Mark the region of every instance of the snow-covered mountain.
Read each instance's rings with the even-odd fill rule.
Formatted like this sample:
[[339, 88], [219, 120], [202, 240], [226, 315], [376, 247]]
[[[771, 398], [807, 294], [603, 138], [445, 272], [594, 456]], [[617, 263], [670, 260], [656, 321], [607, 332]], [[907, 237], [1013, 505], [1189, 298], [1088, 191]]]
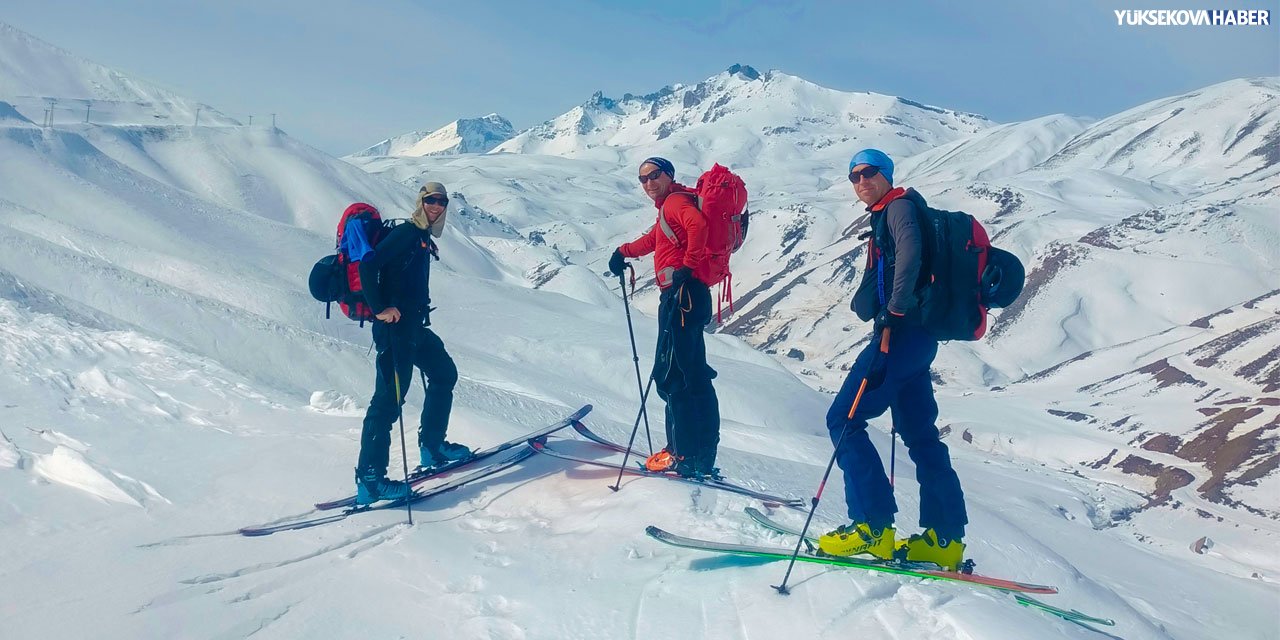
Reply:
[[490, 114], [481, 118], [458, 119], [432, 132], [411, 132], [391, 138], [351, 155], [351, 157], [403, 156], [415, 157], [441, 155], [452, 155], [488, 152], [514, 135], [514, 129], [509, 121], [497, 114]]
[[65, 51], [0, 21], [0, 95], [26, 117], [37, 123], [46, 122], [45, 110], [53, 106], [52, 121], [58, 123], [84, 122], [88, 117], [92, 122], [106, 124], [194, 124], [198, 111], [201, 124], [208, 126], [241, 124], [218, 111], [148, 82], [136, 79]]
[[737, 168], [798, 163], [797, 169], [847, 155], [845, 147], [851, 144], [881, 147], [907, 156], [976, 132], [993, 124], [980, 116], [934, 107], [891, 96], [835, 91], [778, 71], [760, 73], [748, 65], [732, 65], [726, 71], [691, 86], [676, 84], [643, 96], [628, 94], [617, 100], [597, 93], [588, 101], [558, 117], [523, 132], [499, 146], [494, 151], [630, 162], [629, 156], [660, 150], [676, 162], [703, 167], [720, 157], [732, 161]]
[[[47, 129], [0, 94], [0, 423], [0, 616], [14, 637], [322, 637], [593, 638], [681, 634], [706, 638], [814, 637], [1078, 638], [1093, 632], [1015, 604], [1003, 594], [880, 574], [797, 567], [791, 585], [807, 606], [772, 591], [784, 567], [663, 547], [643, 536], [646, 523], [690, 535], [788, 548], [795, 543], [745, 521], [746, 498], [641, 478], [610, 492], [611, 475], [541, 457], [419, 505], [411, 528], [397, 511], [373, 512], [314, 529], [248, 540], [234, 529], [305, 513], [314, 501], [349, 492], [363, 406], [373, 380], [367, 328], [324, 316], [303, 282], [312, 261], [330, 250], [336, 215], [353, 199], [403, 214], [425, 173], [448, 184], [454, 201], [432, 285], [434, 323], [461, 370], [449, 438], [480, 447], [511, 438], [591, 402], [590, 426], [620, 442], [632, 431], [637, 396], [626, 317], [602, 266], [611, 246], [651, 225], [653, 213], [634, 181], [635, 163], [650, 151], [672, 156], [686, 179], [707, 152], [745, 170], [758, 214], [738, 268], [739, 308], [708, 342], [724, 419], [720, 465], [733, 479], [789, 496], [810, 496], [831, 453], [822, 392], [865, 332], [843, 309], [858, 256], [844, 164], [856, 137], [816, 149], [816, 140], [847, 135], [830, 121], [804, 126], [815, 105], [786, 103], [788, 82], [815, 100], [823, 93], [796, 78], [739, 67], [704, 83], [711, 104], [727, 96], [725, 116], [700, 123], [701, 103], [657, 108], [677, 131], [627, 148], [571, 137], [565, 157], [518, 153], [352, 158], [367, 174], [268, 128], [53, 123]], [[1095, 125], [1062, 116], [1008, 125], [868, 94], [829, 94], [830, 114], [863, 99], [868, 136], [935, 178], [927, 194], [976, 212], [1036, 269], [1025, 307], [1007, 311], [990, 343], [946, 346], [939, 370], [943, 428], [969, 499], [969, 553], [983, 573], [1058, 585], [1052, 604], [1113, 618], [1125, 639], [1266, 637], [1277, 595], [1272, 462], [1254, 455], [1274, 434], [1275, 329], [1273, 192], [1265, 174], [1198, 194], [1099, 168], [1078, 176], [1039, 167]], [[643, 368], [656, 337], [651, 284], [632, 310]], [[899, 447], [900, 530], [914, 532], [917, 488]], [[815, 520], [821, 530], [843, 519], [837, 474]], [[765, 110], [797, 128], [764, 136], [756, 117]], [[1065, 321], [1041, 310], [1063, 298], [1086, 310]], [[888, 419], [875, 422], [872, 438], [888, 452]], [[956, 160], [927, 155], [969, 141]], [[1172, 280], [1151, 284], [1138, 276], [1167, 268]], [[655, 401], [649, 419], [661, 446], [661, 410]], [[1158, 330], [1199, 309], [1213, 309], [1163, 333]], [[54, 68], [59, 51], [23, 67]], [[1109, 301], [1127, 318], [1094, 312]], [[410, 393], [406, 416], [417, 415], [418, 391]], [[898, 137], [885, 114], [909, 123]], [[774, 513], [798, 525], [803, 514]]]

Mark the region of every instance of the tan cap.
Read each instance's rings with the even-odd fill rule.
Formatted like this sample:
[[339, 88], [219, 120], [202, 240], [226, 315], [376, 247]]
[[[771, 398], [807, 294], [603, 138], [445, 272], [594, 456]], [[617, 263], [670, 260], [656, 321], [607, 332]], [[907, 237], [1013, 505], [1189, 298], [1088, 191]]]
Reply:
[[434, 181], [425, 183], [421, 188], [419, 193], [420, 197], [424, 197], [428, 195], [442, 195], [447, 197], [448, 193], [446, 187], [442, 184]]

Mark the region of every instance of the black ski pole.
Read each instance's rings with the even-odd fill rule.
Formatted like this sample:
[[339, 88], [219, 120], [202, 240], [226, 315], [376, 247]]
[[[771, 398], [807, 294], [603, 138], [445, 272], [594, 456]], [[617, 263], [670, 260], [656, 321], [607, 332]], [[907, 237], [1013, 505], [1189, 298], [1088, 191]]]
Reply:
[[[840, 446], [847, 432], [848, 422], [842, 429], [817, 491], [811, 502], [811, 508], [781, 584], [772, 586], [780, 595], [789, 595], [790, 591], [786, 586], [796, 561], [801, 547], [806, 541], [806, 535], [836, 460]], [[862, 397], [867, 388], [871, 373], [876, 369], [874, 360], [872, 366], [862, 380], [848, 415], [848, 419], [852, 419]], [[882, 334], [879, 357], [883, 357], [888, 352], [889, 336], [889, 329], [885, 328]]]
[[647, 396], [653, 383], [653, 377], [651, 376], [648, 383], [643, 390], [641, 397], [641, 408], [637, 415], [633, 426], [633, 430], [629, 439], [622, 464], [619, 469], [618, 478], [614, 485], [609, 485], [610, 489], [616, 492], [620, 490], [621, 479], [626, 469], [629, 458], [638, 429], [642, 415], [645, 411], [644, 406], [647, 400]]
[[[628, 327], [638, 390], [641, 394], [641, 406], [640, 410], [644, 421], [650, 454], [654, 453], [645, 401], [646, 393], [642, 388], [638, 354], [628, 299], [624, 275], [619, 274], [620, 283]], [[633, 282], [634, 282], [634, 268], [628, 264], [626, 268], [631, 270]]]
[[[407, 463], [407, 455], [405, 433], [403, 417], [403, 396], [395, 352], [395, 343], [390, 337], [390, 329], [388, 335], [388, 346], [391, 351], [393, 367], [393, 376], [395, 382], [401, 443], [402, 447], [402, 460], [404, 475], [404, 482], [410, 487]], [[411, 495], [405, 502], [409, 526], [413, 526], [412, 505]]]

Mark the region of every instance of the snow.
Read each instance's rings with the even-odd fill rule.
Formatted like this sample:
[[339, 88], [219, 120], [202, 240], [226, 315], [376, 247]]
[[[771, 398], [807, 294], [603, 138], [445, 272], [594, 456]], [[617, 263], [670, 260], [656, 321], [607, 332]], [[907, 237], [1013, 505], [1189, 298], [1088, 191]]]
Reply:
[[[326, 322], [303, 282], [312, 262], [332, 249], [334, 220], [355, 199], [404, 216], [422, 179], [440, 179], [456, 194], [433, 277], [434, 324], [461, 371], [449, 438], [476, 447], [509, 440], [591, 402], [590, 428], [618, 442], [630, 435], [637, 407], [631, 348], [616, 279], [601, 276], [610, 248], [652, 224], [653, 211], [634, 182], [634, 162], [661, 150], [686, 177], [714, 157], [743, 168], [757, 213], [748, 247], [735, 259], [741, 318], [774, 298], [756, 333], [707, 335], [724, 420], [720, 464], [729, 478], [800, 499], [813, 495], [832, 448], [823, 422], [831, 386], [867, 332], [846, 310], [849, 285], [834, 267], [855, 249], [843, 165], [855, 140], [884, 144], [939, 202], [992, 216], [1003, 205], [967, 186], [1008, 189], [1024, 199], [990, 225], [1032, 266], [1060, 242], [1082, 251], [1023, 311], [1008, 310], [1012, 330], [977, 345], [945, 344], [938, 365], [940, 418], [970, 505], [969, 553], [983, 574], [1058, 585], [1045, 602], [1115, 619], [1124, 639], [1275, 637], [1277, 589], [1276, 473], [1229, 491], [1264, 514], [1208, 500], [1195, 489], [1210, 476], [1206, 466], [1140, 447], [1139, 430], [1189, 436], [1201, 421], [1185, 387], [1162, 388], [1136, 369], [1163, 357], [1218, 389], [1216, 398], [1265, 397], [1259, 383], [1234, 373], [1274, 349], [1274, 332], [1226, 349], [1219, 365], [1198, 365], [1193, 349], [1276, 316], [1277, 297], [1243, 306], [1276, 284], [1274, 176], [1221, 140], [1201, 153], [1239, 153], [1223, 183], [1201, 191], [1147, 135], [1123, 163], [1100, 155], [1108, 130], [1135, 140], [1129, 124], [1173, 108], [1168, 100], [1094, 123], [1062, 115], [1007, 125], [887, 96], [834, 92], [785, 74], [738, 67], [697, 84], [614, 101], [601, 96], [484, 154], [333, 159], [272, 128], [126, 122], [35, 126], [15, 95], [78, 96], [98, 78], [111, 77], [120, 90], [142, 86], [0, 25], [0, 97], [25, 119], [0, 110], [0, 532], [0, 614], [13, 637], [339, 637], [586, 638], [668, 635], [715, 638], [780, 637], [1090, 638], [1097, 634], [1013, 603], [1007, 594], [860, 571], [798, 566], [789, 599], [773, 592], [785, 566], [664, 546], [642, 534], [648, 523], [684, 535], [789, 548], [795, 541], [764, 530], [742, 515], [751, 499], [661, 480], [629, 477], [615, 494], [611, 472], [538, 456], [498, 475], [416, 505], [412, 528], [397, 509], [357, 515], [337, 524], [250, 540], [235, 529], [306, 514], [314, 502], [350, 493], [364, 405], [374, 382], [368, 330], [339, 317]], [[1268, 81], [1240, 81], [1184, 98], [1206, 109], [1216, 93], [1226, 110], [1198, 112], [1238, 134], [1257, 107], [1263, 129], [1243, 136], [1250, 145], [1266, 134]], [[1179, 506], [1146, 507], [1155, 479], [1088, 465], [1113, 451], [1188, 470], [1196, 480], [1169, 496]], [[641, 369], [651, 365], [656, 298], [644, 264], [632, 312]], [[900, 532], [914, 532], [919, 495], [907, 451], [896, 448]], [[843, 520], [839, 473], [826, 488], [815, 531]], [[891, 452], [888, 415], [870, 430], [883, 456]], [[662, 445], [661, 402], [648, 405], [656, 445]], [[1120, 223], [1153, 208], [1168, 216], [1157, 224]], [[1117, 248], [1074, 241], [1101, 228]], [[601, 456], [566, 432], [558, 445]], [[404, 415], [417, 416], [422, 392], [414, 388]], [[1206, 535], [1215, 543], [1201, 555], [1189, 546]], [[1047, 410], [1089, 414], [1082, 423]], [[1227, 308], [1205, 327], [1191, 322]], [[797, 524], [803, 513], [772, 512]], [[794, 346], [805, 361], [781, 357]]]
[[57, 100], [52, 118], [53, 123], [84, 122], [88, 105], [93, 122], [109, 124], [139, 124], [194, 123], [198, 109], [201, 123], [208, 127], [240, 124], [214, 109], [178, 95], [152, 83], [129, 77], [117, 71], [84, 59], [36, 38], [0, 21], [0, 95], [28, 119], [35, 122], [45, 122], [44, 114], [52, 99]]

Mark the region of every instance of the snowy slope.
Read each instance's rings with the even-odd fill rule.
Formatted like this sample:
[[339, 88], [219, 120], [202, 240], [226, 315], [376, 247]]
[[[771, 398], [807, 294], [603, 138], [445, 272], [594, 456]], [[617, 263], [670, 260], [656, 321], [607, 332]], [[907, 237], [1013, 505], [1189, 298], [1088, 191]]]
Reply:
[[361, 151], [354, 153], [352, 157], [400, 156], [418, 157], [423, 156], [485, 153], [514, 136], [514, 129], [509, 121], [497, 114], [490, 114], [483, 117], [456, 120], [430, 133], [412, 132], [388, 139]]
[[[697, 637], [839, 637], [868, 632], [914, 637], [1091, 637], [1086, 631], [1015, 605], [1004, 595], [857, 572], [798, 568], [791, 599], [771, 591], [783, 568], [662, 547], [639, 534], [641, 524], [653, 523], [682, 533], [784, 547], [789, 542], [747, 523], [739, 511], [750, 501], [653, 480], [630, 480], [618, 495], [605, 488], [609, 475], [537, 458], [503, 475], [420, 505], [414, 528], [404, 527], [402, 512], [369, 514], [320, 529], [252, 540], [234, 535], [234, 527], [305, 510], [308, 501], [344, 491], [360, 417], [357, 411], [318, 412], [219, 366], [132, 332], [96, 329], [0, 300], [5, 361], [19, 366], [4, 369], [6, 457], [0, 457], [1, 521], [24, 559], [2, 556], [9, 577], [1, 588], [8, 628], [18, 635], [93, 634], [103, 637], [201, 637], [330, 635], [564, 638], [619, 637], [676, 626]], [[1055, 583], [1064, 590], [1052, 602], [1115, 618], [1125, 638], [1245, 637], [1269, 624], [1265, 603], [1275, 596], [1275, 584], [1219, 574], [1211, 557], [1170, 563], [1168, 550], [1132, 540], [1122, 514], [1142, 502], [1131, 492], [1022, 462], [1016, 456], [957, 449], [957, 467], [970, 488], [975, 556], [985, 572]], [[626, 384], [610, 389], [583, 387], [585, 370], [567, 371], [561, 384], [544, 378], [546, 350], [503, 368], [499, 388], [466, 377], [452, 432], [459, 440], [491, 442], [552, 418], [583, 390], [607, 405], [590, 424], [616, 439], [626, 434]], [[735, 421], [726, 424], [725, 471], [796, 496], [811, 491], [829, 447], [825, 437], [784, 418], [765, 430]], [[740, 407], [778, 378], [731, 370], [734, 382], [723, 387]], [[975, 401], [948, 397], [949, 418], [980, 412], [992, 420], [1022, 418], [1012, 406], [996, 416]], [[823, 403], [796, 402], [807, 393], [778, 390], [767, 402], [791, 398], [791, 415], [818, 415]], [[914, 483], [906, 473], [900, 479], [904, 528], [914, 521]], [[457, 353], [473, 373], [484, 359], [465, 346]], [[826, 524], [838, 518], [838, 498], [831, 497], [819, 514]], [[466, 343], [465, 332], [452, 331], [445, 340]], [[625, 356], [613, 347], [607, 361], [625, 363]], [[70, 605], [83, 615], [60, 615]]]
[[1044, 163], [1044, 167], [1062, 171], [1097, 169], [1120, 175], [1188, 188], [1210, 189], [1217, 185], [1242, 179], [1260, 180], [1274, 177], [1280, 170], [1280, 88], [1280, 78], [1234, 79], [1187, 94], [1151, 102], [1099, 121]]
[[93, 122], [112, 124], [191, 124], [199, 108], [201, 124], [208, 126], [240, 124], [214, 109], [147, 82], [139, 80], [82, 58], [36, 38], [0, 21], [0, 94], [30, 120], [43, 123], [50, 98], [57, 100], [52, 120], [59, 123], [84, 122], [87, 105]]
[[412, 191], [360, 171], [271, 127], [123, 127], [69, 126], [62, 129], [77, 132], [98, 150], [117, 162], [166, 185], [189, 192], [205, 200], [326, 235], [332, 235], [338, 215], [350, 202], [367, 201], [390, 217], [405, 217], [412, 209]]
[[[1006, 595], [877, 574], [798, 567], [790, 599], [772, 592], [784, 568], [663, 547], [641, 533], [647, 523], [685, 534], [787, 547], [791, 542], [748, 523], [740, 511], [752, 501], [657, 480], [635, 479], [610, 492], [611, 475], [542, 458], [421, 505], [410, 528], [397, 511], [366, 514], [320, 528], [250, 540], [234, 529], [305, 512], [313, 501], [349, 493], [363, 407], [373, 381], [367, 329], [324, 317], [302, 282], [311, 262], [331, 246], [330, 220], [347, 197], [406, 204], [421, 178], [441, 176], [457, 199], [433, 281], [434, 325], [461, 370], [450, 438], [477, 446], [505, 440], [592, 402], [591, 427], [625, 441], [637, 409], [626, 323], [609, 281], [597, 277], [608, 247], [652, 221], [628, 162], [616, 169], [597, 146], [559, 157], [505, 153], [456, 157], [360, 159], [381, 178], [335, 169], [333, 161], [275, 131], [56, 125], [44, 131], [17, 117], [0, 122], [0, 472], [0, 618], [14, 637], [318, 637], [588, 638], [666, 635], [718, 638], [781, 637], [1088, 638], [1095, 633], [1016, 605]], [[1202, 463], [1146, 449], [1128, 433], [1088, 427], [1045, 409], [1081, 410], [1094, 370], [1071, 368], [989, 393], [955, 371], [941, 390], [942, 418], [971, 507], [970, 553], [983, 573], [1058, 585], [1051, 603], [1113, 618], [1125, 639], [1267, 637], [1276, 598], [1275, 519], [1199, 497], [1191, 484], [1174, 490], [1174, 499], [1209, 512], [1148, 506], [1156, 477], [1078, 464], [1120, 448], [1171, 465], [1182, 459], [1199, 479]], [[798, 498], [812, 494], [831, 450], [822, 419], [829, 399], [743, 339], [722, 332], [707, 339], [724, 418], [721, 465], [729, 477]], [[769, 176], [778, 166], [742, 161], [763, 202], [743, 273], [754, 282], [820, 269], [852, 228], [840, 172]], [[1146, 224], [1125, 223], [1130, 202], [1183, 206], [1176, 195], [1122, 178], [1112, 208], [1043, 219], [1016, 205], [1004, 214], [1029, 247], [1106, 228], [1090, 247], [1139, 263], [1190, 250]], [[1181, 347], [1224, 392], [1266, 406], [1274, 332], [1248, 333], [1276, 309], [1265, 297], [1208, 318], [1198, 340], [1156, 347], [1162, 357]], [[1233, 253], [1230, 235], [1264, 233], [1269, 194], [1253, 186], [1213, 196], [1244, 214], [1209, 257], [1224, 262], [1240, 253], [1248, 265], [1274, 265], [1265, 241]], [[917, 493], [907, 454], [898, 448], [900, 528], [914, 531]], [[824, 311], [761, 284], [746, 308], [819, 315]], [[841, 520], [838, 476], [819, 509], [819, 530]], [[653, 317], [635, 312], [642, 367], [656, 338]], [[1007, 349], [990, 349], [994, 379], [1025, 366]], [[1104, 368], [1123, 374], [1148, 363], [1145, 354], [1116, 352]], [[851, 326], [813, 352], [830, 360], [863, 329]], [[1195, 209], [1185, 208], [1168, 236], [1203, 235]], [[1114, 406], [1161, 418], [1136, 392], [1122, 391]], [[1233, 479], [1232, 498], [1272, 487]], [[875, 422], [872, 436], [887, 455], [888, 419]], [[988, 194], [955, 186], [954, 197], [995, 203]], [[974, 158], [975, 170], [1030, 162]], [[838, 281], [816, 294], [842, 306]], [[413, 390], [406, 411], [411, 432], [421, 395]], [[1205, 554], [1190, 551], [1193, 536], [1213, 538]], [[312, 202], [298, 196], [325, 182], [333, 185]], [[963, 137], [939, 123], [937, 143]], [[1048, 130], [1012, 139], [1059, 140]], [[739, 68], [724, 83], [755, 82]], [[680, 133], [692, 147], [701, 134], [692, 126]], [[651, 415], [661, 445], [660, 402]], [[201, 189], [200, 175], [224, 186]], [[1083, 197], [1066, 186], [1055, 198]], [[647, 289], [639, 311], [653, 308]]]

